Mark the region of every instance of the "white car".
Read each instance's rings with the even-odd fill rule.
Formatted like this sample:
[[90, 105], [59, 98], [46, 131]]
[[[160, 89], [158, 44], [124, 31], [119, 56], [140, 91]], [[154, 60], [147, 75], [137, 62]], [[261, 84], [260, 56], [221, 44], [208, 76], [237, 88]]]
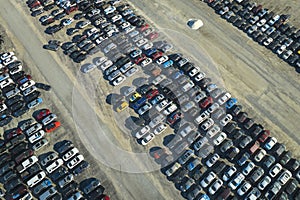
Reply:
[[200, 68], [196, 67], [194, 67], [189, 73], [190, 78], [191, 77], [194, 77], [199, 71], [200, 73]]
[[231, 165], [227, 171], [226, 170], [222, 178], [224, 181], [228, 181], [237, 171], [236, 167], [232, 166]]
[[67, 26], [71, 24], [74, 20], [73, 18], [67, 18], [69, 19], [64, 19], [63, 24], [65, 26]]
[[165, 131], [167, 127], [168, 126], [164, 123], [160, 123], [154, 130], [154, 134], [157, 135], [158, 135]]
[[194, 80], [197, 82], [201, 81], [202, 79], [206, 77], [206, 74], [203, 72], [201, 72], [199, 73], [194, 76]]
[[7, 108], [6, 104], [2, 103], [4, 104], [0, 104], [0, 112], [1, 112], [7, 109]]
[[13, 62], [17, 61], [17, 57], [16, 56], [12, 56], [8, 58], [3, 61], [2, 64], [6, 66]]
[[276, 22], [280, 19], [280, 15], [275, 15], [273, 18], [268, 21], [268, 24], [271, 26], [275, 24], [275, 22]]
[[213, 113], [215, 111], [220, 107], [218, 103], [214, 103], [206, 110], [210, 113]]
[[100, 66], [101, 70], [103, 71], [107, 69], [108, 68], [113, 65], [113, 62], [111, 60], [107, 60], [102, 64]]
[[150, 127], [147, 125], [145, 126], [138, 131], [135, 135], [136, 138], [139, 139], [141, 138], [150, 131]]
[[152, 105], [151, 104], [147, 102], [147, 103], [138, 110], [138, 114], [140, 115], [144, 115], [143, 114], [148, 111], [152, 108]]
[[146, 145], [150, 143], [155, 137], [156, 136], [152, 133], [149, 133], [141, 142], [141, 144], [145, 146]]
[[67, 167], [70, 169], [74, 168], [74, 167], [84, 160], [84, 159], [83, 155], [80, 154], [74, 157], [67, 163]]
[[162, 110], [172, 103], [172, 102], [167, 99], [166, 99], [162, 101], [155, 107], [158, 112], [162, 111]]
[[224, 127], [225, 126], [230, 122], [233, 118], [231, 114], [225, 114], [227, 115], [220, 120], [220, 125]]
[[164, 115], [168, 115], [177, 110], [177, 108], [176, 104], [173, 103], [167, 107], [163, 112]]
[[286, 49], [287, 48], [286, 45], [283, 45], [279, 47], [276, 52], [278, 55], [281, 55]]
[[[95, 65], [97, 66], [101, 66], [106, 60], [107, 62], [107, 57], [101, 57], [95, 61]], [[104, 70], [106, 69], [101, 69]]]
[[254, 159], [256, 162], [260, 162], [267, 153], [266, 152], [264, 149], [260, 149], [256, 155], [255, 154]]
[[166, 79], [166, 76], [162, 74], [158, 75], [152, 82], [154, 85], [158, 85], [159, 83], [165, 79]]
[[220, 133], [219, 133], [213, 141], [214, 145], [217, 146], [221, 144], [227, 137], [227, 134], [223, 132], [222, 132]]
[[33, 133], [42, 129], [42, 124], [38, 123], [35, 124], [31, 126], [27, 129], [26, 128], [25, 133], [28, 137], [32, 135]]
[[147, 58], [145, 59], [141, 62], [141, 66], [144, 67], [150, 64], [151, 62], [152, 64], [152, 59], [151, 58]]
[[213, 195], [222, 187], [223, 183], [224, 182], [220, 179], [217, 179], [209, 188], [209, 190], [208, 190], [211, 195]]
[[6, 79], [0, 82], [0, 88], [2, 89], [7, 86], [15, 82], [10, 78], [9, 78], [7, 79]]
[[87, 36], [89, 37], [98, 32], [100, 31], [98, 29], [94, 27], [95, 28], [93, 28], [88, 31], [87, 32]]
[[210, 118], [205, 121], [205, 122], [201, 124], [201, 128], [205, 131], [207, 130], [214, 125], [214, 120]]
[[127, 70], [125, 74], [123, 74], [127, 77], [130, 77], [135, 74], [135, 73], [139, 71], [140, 70], [136, 67], [132, 67], [128, 69], [128, 72]]
[[277, 176], [283, 168], [281, 164], [277, 163], [269, 170], [269, 175], [273, 178]]
[[48, 174], [50, 174], [61, 166], [63, 165], [63, 160], [60, 158], [59, 158], [46, 167], [46, 172], [47, 170]]
[[126, 22], [122, 23], [120, 27], [122, 28], [120, 29], [124, 29], [123, 30], [130, 26], [131, 24], [129, 22]]
[[30, 80], [26, 82], [20, 86], [20, 90], [23, 91], [32, 86], [36, 84], [35, 83], [33, 80]]
[[282, 54], [282, 58], [285, 60], [287, 60], [293, 53], [293, 51], [292, 50], [288, 50], [286, 51]]
[[135, 43], [136, 45], [136, 46], [140, 47], [147, 43], [148, 41], [148, 39], [144, 38], [143, 38], [139, 40]]
[[206, 161], [207, 168], [208, 166], [209, 168], [213, 166], [220, 158], [220, 157], [216, 152], [211, 158]]
[[273, 42], [273, 38], [269, 37], [271, 38], [267, 38], [263, 43], [264, 46], [268, 46], [269, 45]]
[[226, 93], [220, 98], [218, 100], [219, 105], [223, 105], [225, 103], [231, 98], [231, 94], [227, 92], [228, 93]]
[[69, 160], [78, 153], [79, 153], [79, 150], [75, 147], [73, 148], [64, 154], [62, 157], [64, 161], [68, 161]]
[[50, 114], [43, 119], [42, 122], [42, 123], [44, 126], [50, 123], [56, 119], [57, 119], [57, 116], [54, 114], [52, 113]]
[[91, 63], [83, 67], [82, 68], [83, 73], [88, 73], [96, 68], [96, 65], [95, 65]]
[[237, 194], [240, 196], [242, 196], [248, 192], [251, 188], [252, 187], [250, 183], [245, 181], [240, 187], [237, 191]]
[[40, 172], [34, 176], [26, 182], [28, 186], [32, 188], [33, 187], [41, 181], [46, 177], [46, 175], [44, 171], [42, 171]]
[[139, 35], [139, 31], [135, 30], [129, 33], [128, 32], [128, 36], [131, 38], [133, 38], [138, 35]]
[[213, 126], [207, 131], [206, 136], [210, 138], [214, 137], [215, 135], [221, 131], [221, 129], [218, 125], [214, 124], [215, 125], [211, 125]]
[[238, 173], [228, 184], [229, 187], [234, 190], [238, 187], [245, 178], [245, 177], [242, 173]]
[[165, 62], [169, 60], [168, 56], [166, 55], [165, 55], [161, 57], [156, 60], [156, 63], [160, 65]]
[[34, 143], [39, 140], [42, 139], [45, 134], [44, 130], [41, 130], [37, 132], [30, 136], [28, 139], [30, 143]]
[[0, 58], [2, 61], [7, 59], [15, 55], [14, 52], [5, 52], [7, 53], [3, 53]]
[[209, 112], [205, 111], [203, 112], [199, 115], [199, 116], [194, 119], [194, 121], [196, 124], [200, 124], [205, 120], [209, 118], [210, 116]]
[[119, 76], [113, 80], [112, 85], [115, 86], [119, 85], [126, 80], [126, 77], [122, 75], [120, 76]]
[[258, 184], [258, 189], [262, 191], [271, 183], [271, 178], [268, 176], [263, 177], [262, 179]]
[[38, 158], [37, 157], [33, 155], [34, 156], [32, 156], [28, 158], [24, 161], [18, 166], [17, 165], [16, 170], [20, 173], [21, 173], [33, 165], [37, 162], [38, 162]]
[[277, 139], [275, 137], [271, 137], [269, 138], [268, 138], [264, 146], [265, 149], [267, 150], [271, 150], [277, 142]]
[[214, 172], [210, 171], [208, 175], [200, 182], [200, 185], [204, 188], [206, 188], [216, 177], [217, 179], [217, 176]]
[[111, 20], [113, 23], [123, 18], [122, 17], [119, 13], [118, 15], [113, 16], [111, 19]]
[[250, 162], [247, 163], [247, 164], [242, 171], [242, 172], [245, 176], [249, 175], [251, 171], [255, 168], [255, 164], [254, 163], [250, 161]]

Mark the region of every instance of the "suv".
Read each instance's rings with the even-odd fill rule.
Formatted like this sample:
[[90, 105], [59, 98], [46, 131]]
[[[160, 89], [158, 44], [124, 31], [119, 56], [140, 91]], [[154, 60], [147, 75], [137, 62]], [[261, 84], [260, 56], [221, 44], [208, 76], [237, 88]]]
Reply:
[[83, 192], [86, 194], [89, 194], [91, 192], [101, 184], [99, 180], [97, 179], [93, 179], [93, 180], [88, 183], [90, 184], [88, 184], [83, 188]]

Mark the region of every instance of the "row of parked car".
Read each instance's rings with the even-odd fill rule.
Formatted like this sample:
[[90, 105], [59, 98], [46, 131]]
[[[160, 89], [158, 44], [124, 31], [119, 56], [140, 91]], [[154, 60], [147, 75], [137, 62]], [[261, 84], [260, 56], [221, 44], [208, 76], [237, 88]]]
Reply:
[[268, 9], [263, 7], [255, 2], [251, 2], [250, 0], [244, 0], [242, 1], [238, 0], [234, 1], [222, 0], [207, 0], [208, 4], [219, 14], [225, 19], [237, 27], [245, 32], [256, 41], [260, 44], [263, 45], [275, 53], [281, 58], [289, 64], [298, 68], [300, 67], [300, 30], [297, 30], [295, 27], [288, 23], [289, 15], [279, 15]]
[[23, 115], [43, 102], [42, 98], [40, 98], [41, 92], [37, 89], [41, 86], [37, 84], [32, 79], [30, 74], [26, 74], [23, 70], [23, 62], [19, 61], [14, 52], [1, 52], [0, 63], [1, 72], [0, 77], [0, 86], [2, 94], [0, 100], [0, 113], [1, 117], [0, 124], [2, 126], [6, 125], [12, 121], [13, 117], [19, 117]]
[[[236, 166], [237, 178], [230, 176], [227, 182], [223, 180], [213, 178], [214, 182], [209, 182], [203, 191], [212, 196], [217, 194], [226, 193], [231, 194], [230, 190], [234, 190], [241, 184], [245, 185], [248, 180], [243, 173], [243, 167], [248, 169], [254, 165], [255, 170], [256, 174], [262, 171], [260, 169], [266, 170], [259, 164], [263, 157], [271, 155], [264, 155], [263, 148], [259, 148], [260, 144], [255, 141], [255, 137], [248, 136], [248, 130], [243, 127], [245, 123], [250, 130], [257, 133], [263, 135], [263, 127], [260, 132], [257, 127], [251, 124], [252, 119], [248, 118], [246, 122], [231, 123], [243, 117], [244, 114], [235, 117], [234, 113], [241, 111], [241, 106], [236, 105], [236, 99], [231, 98], [231, 94], [213, 84], [210, 79], [205, 77], [205, 73], [201, 72], [199, 68], [190, 63], [188, 59], [184, 58], [180, 54], [166, 55], [154, 48], [140, 48], [139, 44], [135, 44], [138, 48], [128, 53], [132, 63], [129, 63], [127, 56], [113, 61], [120, 63], [114, 65], [112, 61], [108, 61], [104, 58], [100, 58], [96, 65], [103, 70], [107, 78], [114, 80], [111, 73], [118, 70], [120, 72], [116, 77], [122, 73], [120, 69], [128, 64], [130, 68], [135, 63], [145, 69], [158, 64], [162, 70], [162, 74], [158, 75], [153, 81], [153, 85], [145, 85], [139, 88], [128, 95], [130, 101], [129, 105], [136, 110], [139, 115], [146, 119], [152, 108], [156, 110], [154, 116], [151, 116], [147, 125], [137, 132], [136, 137], [140, 139], [142, 144], [146, 145], [157, 135], [163, 132], [167, 125], [162, 121], [167, 117], [166, 122], [176, 130], [175, 138], [167, 145], [175, 155], [181, 155], [179, 165], [183, 169], [188, 162], [188, 166], [198, 166], [197, 168], [190, 167], [190, 173], [196, 173], [198, 167], [203, 165], [209, 168], [217, 166], [222, 167], [223, 160], [228, 160], [234, 164], [228, 167]], [[203, 182], [206, 182], [204, 176], [198, 174], [198, 179], [193, 182], [190, 177], [177, 171], [175, 174], [170, 175], [171, 179], [182, 175], [182, 178], [177, 180], [184, 195], [190, 195], [191, 199], [195, 198], [202, 192], [199, 192], [195, 195], [197, 191], [201, 191], [200, 176]], [[251, 156], [244, 158], [245, 152], [232, 142], [239, 141], [246, 146], [251, 146], [253, 153], [253, 159]], [[258, 195], [259, 192], [266, 193], [265, 188], [257, 186], [250, 191], [250, 187], [242, 196], [251, 196]], [[274, 143], [274, 138], [267, 136], [268, 140], [264, 145], [270, 147]], [[85, 33], [91, 36], [98, 33], [97, 29], [90, 29]], [[150, 28], [146, 25], [139, 28], [139, 34], [143, 35], [143, 32]], [[116, 109], [120, 111], [126, 107], [126, 103], [120, 101], [120, 106]], [[265, 185], [269, 178], [263, 178], [260, 183], [253, 181], [259, 185]], [[235, 184], [237, 179], [241, 179], [242, 174], [246, 180], [243, 183]], [[103, 45], [103, 53], [109, 53], [108, 48], [109, 44]], [[280, 177], [289, 174], [284, 166]], [[274, 161], [269, 167], [279, 164]], [[92, 18], [96, 11], [89, 13]], [[110, 73], [105, 71], [111, 67]], [[225, 187], [228, 183], [229, 192]], [[102, 64], [108, 62], [108, 67]], [[184, 150], [190, 146], [191, 150]], [[241, 175], [237, 176], [239, 169]], [[230, 131], [234, 132], [232, 137]], [[215, 145], [215, 153], [211, 154], [214, 150]], [[177, 69], [171, 67], [175, 65]], [[182, 88], [182, 90], [177, 90], [177, 88]], [[194, 101], [189, 101], [192, 97]], [[238, 163], [243, 163], [240, 167]], [[243, 133], [244, 128], [247, 132]], [[254, 154], [255, 147], [257, 152]], [[241, 155], [242, 160], [238, 159]], [[91, 69], [96, 68], [93, 65]], [[238, 125], [242, 127], [237, 129]], [[188, 138], [190, 140], [182, 140]], [[164, 156], [160, 155], [157, 158]], [[184, 122], [179, 123], [180, 120]], [[192, 156], [194, 159], [190, 160]], [[130, 40], [132, 42], [138, 42]]]

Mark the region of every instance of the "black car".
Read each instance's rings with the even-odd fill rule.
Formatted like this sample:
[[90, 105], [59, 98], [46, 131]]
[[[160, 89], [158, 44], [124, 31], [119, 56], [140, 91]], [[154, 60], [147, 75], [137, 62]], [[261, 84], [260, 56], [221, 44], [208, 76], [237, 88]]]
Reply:
[[48, 11], [54, 8], [55, 6], [55, 4], [51, 4], [51, 5], [44, 6], [43, 10], [46, 11]]
[[88, 162], [87, 161], [83, 161], [75, 167], [72, 172], [75, 176], [78, 176], [80, 174], [86, 169], [90, 166]]
[[59, 25], [54, 25], [49, 27], [48, 27], [45, 32], [49, 34], [52, 34], [57, 32], [63, 28], [63, 26]]
[[40, 89], [42, 89], [46, 91], [50, 91], [51, 90], [51, 86], [43, 83], [36, 83], [35, 86]]
[[22, 179], [26, 181], [27, 180], [35, 174], [41, 170], [40, 165], [36, 163], [30, 167], [25, 171], [20, 174], [22, 175], [20, 175]]
[[59, 168], [53, 172], [50, 176], [53, 181], [56, 181], [62, 177], [68, 174], [68, 172], [65, 167], [61, 167]]
[[85, 17], [86, 14], [84, 13], [78, 13], [74, 15], [74, 19], [77, 20], [79, 20]]
[[24, 100], [27, 102], [29, 102], [35, 99], [41, 95], [42, 94], [38, 91], [35, 91], [33, 92], [27, 96], [24, 97]]
[[[19, 144], [10, 150], [11, 154], [15, 156], [20, 154], [22, 152], [28, 149], [29, 149], [29, 147], [28, 143], [23, 142]], [[1, 156], [0, 159], [3, 159]]]
[[43, 48], [48, 50], [57, 51], [59, 47], [58, 45], [52, 44], [47, 44], [42, 46], [44, 47]]
[[22, 96], [21, 95], [17, 95], [5, 101], [5, 103], [9, 108], [11, 106], [22, 99]]
[[75, 50], [72, 54], [71, 52], [70, 56], [73, 60], [74, 59], [82, 53], [80, 52], [82, 51], [78, 50], [76, 52]]
[[4, 186], [7, 191], [11, 191], [12, 190], [22, 183], [22, 180], [18, 178], [16, 179], [14, 179], [10, 181], [9, 182], [4, 184]]
[[2, 92], [4, 93], [8, 93], [7, 92], [12, 90], [15, 89], [15, 84], [11, 84], [9, 85], [4, 88], [2, 88]]
[[64, 12], [61, 13], [55, 16], [55, 20], [59, 20], [66, 16], [67, 14]]
[[74, 60], [76, 63], [80, 63], [81, 62], [87, 58], [87, 54], [82, 54], [84, 53], [81, 54], [74, 59]]
[[32, 16], [35, 17], [40, 15], [45, 11], [42, 9], [38, 10], [37, 10], [31, 13]]
[[77, 28], [69, 28], [68, 30], [67, 28], [67, 32], [66, 30], [67, 35], [71, 36], [72, 35], [79, 31]]
[[57, 148], [57, 152], [60, 154], [62, 154], [68, 150], [72, 147], [74, 146], [72, 142], [68, 140], [64, 141], [64, 142], [61, 146]]
[[20, 71], [20, 72], [15, 73], [17, 74], [10, 75], [11, 78], [15, 81], [16, 81], [25, 75], [25, 72], [24, 71]]
[[22, 108], [25, 104], [25, 102], [21, 100], [19, 101], [14, 104], [10, 106], [11, 111], [13, 112], [18, 110]]
[[151, 85], [145, 84], [143, 85], [136, 90], [141, 94], [144, 95], [153, 87]]
[[70, 183], [60, 191], [63, 196], [66, 197], [70, 195], [71, 193], [75, 192], [78, 188], [78, 183], [77, 183], [74, 181], [73, 181]]
[[17, 110], [11, 114], [15, 117], [19, 117], [26, 113], [29, 109], [25, 106], [21, 108], [22, 109]]
[[7, 116], [3, 119], [1, 119], [0, 123], [0, 127], [2, 127], [6, 125], [11, 122], [13, 118], [11, 116]]

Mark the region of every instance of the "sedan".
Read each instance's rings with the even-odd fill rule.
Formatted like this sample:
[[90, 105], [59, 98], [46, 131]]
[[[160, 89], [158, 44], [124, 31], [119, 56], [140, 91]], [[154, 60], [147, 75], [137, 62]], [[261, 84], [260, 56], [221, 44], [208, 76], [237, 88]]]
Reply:
[[37, 106], [43, 102], [42, 98], [38, 98], [28, 103], [27, 106], [29, 109], [33, 108]]
[[154, 130], [154, 134], [157, 135], [158, 135], [165, 131], [167, 127], [167, 125], [163, 123], [160, 123]]
[[216, 152], [211, 158], [206, 161], [206, 165], [209, 167], [212, 167], [220, 158], [220, 157]]
[[150, 110], [152, 107], [153, 106], [149, 103], [146, 103], [145, 105], [138, 110], [138, 114], [141, 115], [142, 115], [146, 112]]
[[152, 141], [155, 137], [156, 136], [152, 133], [149, 133], [141, 142], [141, 144], [145, 146], [146, 145]]
[[220, 179], [217, 179], [209, 188], [209, 192], [212, 196], [213, 195], [222, 187], [223, 183], [224, 182]]
[[121, 75], [119, 76], [112, 81], [112, 85], [115, 86], [119, 85], [126, 80], [126, 77], [123, 75]]

